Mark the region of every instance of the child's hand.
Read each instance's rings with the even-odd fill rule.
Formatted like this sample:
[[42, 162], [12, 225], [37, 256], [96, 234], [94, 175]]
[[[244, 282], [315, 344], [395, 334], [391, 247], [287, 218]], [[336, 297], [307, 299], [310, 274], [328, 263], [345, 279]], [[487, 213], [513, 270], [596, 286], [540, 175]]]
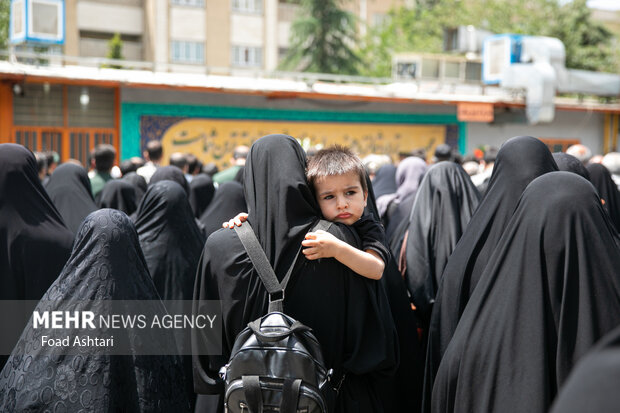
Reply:
[[237, 226], [241, 226], [243, 222], [247, 221], [248, 214], [242, 212], [232, 219], [228, 221], [223, 223], [222, 226], [224, 228], [228, 228], [232, 229], [235, 225]]
[[322, 230], [317, 230], [319, 231], [306, 233], [305, 240], [301, 242], [303, 247], [308, 247], [301, 250], [308, 260], [313, 260], [323, 258], [330, 258], [336, 255], [339, 241], [336, 237], [329, 233]]

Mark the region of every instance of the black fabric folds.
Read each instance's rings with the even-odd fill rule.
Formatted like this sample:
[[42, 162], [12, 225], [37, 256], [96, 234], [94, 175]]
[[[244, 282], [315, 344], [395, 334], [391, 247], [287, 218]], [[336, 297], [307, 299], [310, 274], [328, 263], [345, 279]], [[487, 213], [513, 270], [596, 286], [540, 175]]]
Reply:
[[372, 182], [372, 186], [376, 198], [386, 195], [394, 193], [397, 191], [396, 174], [397, 167], [392, 164], [387, 164], [378, 169]]
[[[33, 346], [33, 340], [38, 340], [30, 321], [24, 330], [19, 342], [0, 375], [0, 410], [4, 412], [45, 411], [122, 411], [143, 412], [162, 411], [187, 412], [189, 406], [183, 386], [180, 358], [176, 356], [108, 356], [92, 348], [80, 355], [66, 355], [62, 346]], [[104, 209], [92, 213], [85, 220], [78, 233], [71, 256], [59, 277], [50, 287], [37, 307], [38, 311], [48, 310], [50, 301], [54, 303], [53, 312], [87, 308], [93, 300], [158, 300], [158, 295], [148, 273], [133, 225], [126, 215], [116, 210]], [[174, 345], [174, 337], [165, 329], [153, 333], [152, 339]], [[122, 341], [128, 330], [119, 330], [114, 339]], [[158, 313], [165, 314], [163, 306], [159, 301]]]
[[[70, 254], [74, 235], [65, 225], [59, 213], [39, 180], [36, 161], [33, 153], [21, 145], [11, 144], [0, 144], [0, 300], [39, 300], [59, 274]], [[0, 356], [0, 366], [4, 366], [7, 356]], [[4, 340], [16, 341], [17, 337], [9, 337], [4, 336]]]
[[[298, 260], [285, 296], [284, 309], [287, 314], [312, 328], [321, 345], [327, 366], [334, 369], [338, 378], [346, 371], [347, 375], [338, 398], [336, 411], [382, 412], [383, 406], [373, 379], [381, 373], [391, 373], [397, 363], [398, 351], [394, 326], [385, 294], [380, 283], [360, 277], [333, 259], [309, 261], [302, 258]], [[283, 278], [286, 271], [300, 250], [301, 241], [320, 215], [319, 208], [306, 181], [304, 171], [306, 164], [304, 151], [294, 138], [282, 135], [269, 135], [253, 143], [245, 168], [245, 192], [250, 222], [279, 279]], [[194, 356], [194, 387], [198, 393], [220, 394], [223, 388], [217, 372], [227, 361], [236, 335], [251, 321], [267, 312], [268, 296], [235, 231], [221, 228], [208, 238], [200, 262], [193, 299], [221, 300], [223, 323], [223, 354], [219, 356]], [[352, 229], [335, 223], [330, 229], [331, 234], [354, 243], [358, 242]], [[193, 335], [193, 346], [203, 341], [204, 337]]]
[[68, 228], [75, 234], [78, 230], [85, 217], [98, 208], [93, 199], [90, 181], [86, 170], [81, 166], [69, 163], [65, 163], [57, 167], [54, 171], [45, 189], [49, 195], [50, 198], [58, 210]]
[[168, 181], [161, 181], [149, 187], [138, 210], [135, 225], [150, 274], [157, 290], [163, 300], [191, 300], [192, 296], [196, 270], [204, 242], [202, 235], [196, 224], [184, 190], [176, 182]]
[[39, 181], [35, 157], [30, 151], [21, 145], [11, 144], [0, 144], [0, 151], [0, 233], [0, 269], [1, 279], [0, 298], [8, 300], [39, 300], [58, 275], [69, 257], [74, 235], [68, 230], [53, 203]]
[[189, 196], [190, 192], [188, 183], [181, 169], [175, 166], [169, 165], [170, 166], [159, 167], [152, 176], [148, 184], [151, 185], [164, 180], [168, 180], [173, 181], [177, 183], [182, 186], [188, 196]]
[[530, 182], [539, 176], [552, 171], [557, 171], [557, 167], [546, 145], [535, 137], [521, 136], [510, 139], [504, 143], [498, 152], [493, 171], [487, 191], [448, 260], [439, 284], [439, 288], [432, 311], [427, 352], [425, 380], [425, 410], [428, 411], [433, 380], [443, 354], [455, 330], [462, 313], [490, 257], [497, 245], [515, 209], [520, 196]]
[[130, 172], [130, 173], [123, 175], [122, 179], [132, 184], [136, 193], [136, 204], [139, 205], [147, 189], [147, 185], [146, 181], [143, 176], [139, 175], [135, 172]]
[[550, 413], [580, 413], [585, 412], [608, 413], [617, 413], [620, 405], [620, 393], [617, 386], [620, 381], [620, 328], [616, 328], [600, 340], [597, 344], [575, 367], [561, 389]]
[[534, 179], [525, 190], [465, 309], [439, 367], [432, 393], [432, 412], [519, 412], [542, 413], [548, 410], [557, 391], [574, 365], [596, 341], [620, 323], [620, 280], [617, 275], [620, 264], [620, 247], [613, 227], [592, 185], [576, 174], [567, 172], [551, 172]]
[[242, 212], [247, 212], [247, 206], [245, 200], [243, 186], [239, 183], [235, 181], [230, 181], [220, 184], [213, 199], [200, 218], [200, 222], [203, 224], [205, 236], [207, 237], [222, 227], [223, 222], [227, 221]]
[[564, 171], [576, 173], [584, 178], [589, 180], [590, 176], [588, 171], [581, 161], [575, 157], [569, 154], [562, 152], [555, 152], [552, 154], [559, 170]]
[[109, 208], [118, 210], [130, 215], [134, 213], [137, 209], [136, 194], [136, 190], [132, 184], [122, 179], [114, 179], [107, 182], [99, 195], [99, 199], [98, 204], [100, 208]]
[[591, 164], [586, 167], [590, 175], [590, 180], [597, 190], [600, 197], [604, 202], [603, 208], [608, 212], [617, 231], [620, 232], [620, 192], [607, 168], [601, 164]]
[[[422, 399], [422, 384], [424, 360], [417, 332], [417, 321], [412, 310], [404, 281], [397, 267], [396, 261], [390, 254], [380, 281], [387, 294], [393, 320], [397, 331], [400, 354], [398, 368], [391, 377], [380, 378], [378, 385], [381, 389], [385, 412], [419, 412]], [[376, 204], [372, 186], [367, 176], [368, 196], [364, 214], [373, 218], [377, 222], [381, 222]]]
[[201, 174], [194, 177], [189, 185], [190, 192], [189, 193], [189, 201], [195, 217], [200, 218], [203, 213], [212, 201], [216, 190], [211, 177], [205, 174]]
[[416, 307], [416, 313], [426, 327], [429, 323], [432, 307], [443, 270], [451, 254], [479, 203], [480, 195], [467, 174], [460, 165], [446, 160], [432, 166], [427, 172], [418, 190], [409, 219], [408, 234], [406, 245], [406, 269], [405, 280], [413, 302]]

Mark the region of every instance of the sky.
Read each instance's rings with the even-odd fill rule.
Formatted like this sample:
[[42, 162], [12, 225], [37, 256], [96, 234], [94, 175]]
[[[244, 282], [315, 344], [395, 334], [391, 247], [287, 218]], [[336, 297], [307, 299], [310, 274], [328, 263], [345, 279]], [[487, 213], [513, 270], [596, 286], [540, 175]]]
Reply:
[[588, 0], [587, 4], [591, 8], [597, 9], [612, 10], [620, 10], [620, 0]]

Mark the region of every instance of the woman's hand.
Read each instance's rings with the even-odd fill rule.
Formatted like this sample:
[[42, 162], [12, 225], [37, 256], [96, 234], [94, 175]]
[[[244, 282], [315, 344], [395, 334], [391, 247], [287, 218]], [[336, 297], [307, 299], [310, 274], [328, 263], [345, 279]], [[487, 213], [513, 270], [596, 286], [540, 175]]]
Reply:
[[224, 228], [228, 228], [233, 229], [235, 225], [236, 226], [241, 226], [243, 222], [247, 221], [248, 214], [244, 212], [240, 213], [229, 221], [223, 223], [222, 226]]

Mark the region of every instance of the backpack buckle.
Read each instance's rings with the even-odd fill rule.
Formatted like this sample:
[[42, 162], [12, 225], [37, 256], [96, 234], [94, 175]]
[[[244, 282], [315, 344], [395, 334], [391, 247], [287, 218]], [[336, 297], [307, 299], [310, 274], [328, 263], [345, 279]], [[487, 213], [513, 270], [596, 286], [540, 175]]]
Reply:
[[270, 302], [283, 301], [285, 297], [285, 292], [283, 288], [282, 290], [272, 293], [269, 294], [269, 296]]

